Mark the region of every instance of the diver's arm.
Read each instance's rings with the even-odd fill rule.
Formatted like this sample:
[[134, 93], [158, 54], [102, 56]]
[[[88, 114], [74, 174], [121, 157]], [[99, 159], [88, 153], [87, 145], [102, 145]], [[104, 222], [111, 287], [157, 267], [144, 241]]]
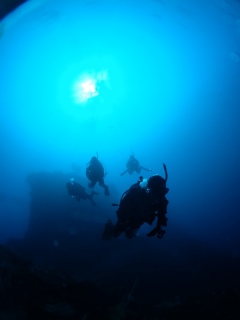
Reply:
[[149, 169], [142, 166], [140, 166], [140, 169], [147, 171], [152, 171], [152, 169]]
[[148, 237], [151, 237], [157, 235], [158, 238], [162, 238], [166, 231], [162, 228], [166, 226], [167, 226], [167, 221], [166, 214], [164, 213], [157, 212], [156, 215], [157, 219], [157, 223], [156, 227], [147, 234]]
[[128, 170], [124, 170], [120, 175], [121, 176], [125, 175], [124, 174], [128, 172]]

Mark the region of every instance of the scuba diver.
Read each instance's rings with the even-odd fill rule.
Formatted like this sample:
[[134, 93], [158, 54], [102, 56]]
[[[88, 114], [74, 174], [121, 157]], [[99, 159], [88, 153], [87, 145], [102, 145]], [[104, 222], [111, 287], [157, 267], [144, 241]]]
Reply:
[[105, 195], [109, 196], [110, 195], [108, 186], [104, 183], [104, 178], [106, 175], [104, 168], [102, 164], [98, 159], [98, 157], [94, 156], [93, 156], [90, 161], [89, 164], [86, 169], [86, 175], [89, 180], [90, 180], [89, 184], [89, 188], [94, 188], [94, 187], [96, 184], [98, 182], [100, 186], [104, 188], [105, 192]]
[[74, 178], [73, 178], [69, 180], [71, 181], [66, 183], [68, 193], [71, 197], [76, 199], [78, 201], [82, 200], [80, 199], [86, 200], [88, 199], [91, 203], [91, 204], [95, 206], [96, 204], [93, 199], [92, 200], [93, 195], [98, 195], [98, 193], [94, 191], [91, 192], [91, 194], [89, 194], [86, 192], [84, 187], [78, 183], [74, 181]]
[[144, 167], [140, 166], [139, 161], [133, 156], [135, 155], [131, 155], [127, 163], [126, 164], [127, 169], [123, 171], [120, 175], [122, 176], [126, 173], [128, 172], [131, 176], [134, 171], [138, 173], [138, 174], [140, 173], [142, 169], [146, 171], [152, 171], [152, 169], [148, 169]]
[[145, 222], [152, 226], [153, 221], [157, 218], [156, 226], [146, 235], [151, 237], [156, 235], [158, 238], [162, 238], [165, 233], [164, 227], [167, 225], [167, 219], [166, 217], [168, 201], [165, 197], [169, 190], [166, 186], [166, 184], [168, 177], [167, 169], [165, 164], [163, 164], [165, 174], [165, 178], [163, 178], [159, 175], [153, 175], [148, 179], [144, 179], [140, 175], [139, 181], [131, 186], [122, 196], [119, 205], [113, 203], [113, 206], [119, 206], [116, 212], [118, 220], [114, 226], [110, 219], [105, 225], [105, 229], [101, 239], [105, 240], [109, 240], [113, 237], [117, 237], [124, 233], [126, 237], [130, 239], [134, 237], [140, 228]]

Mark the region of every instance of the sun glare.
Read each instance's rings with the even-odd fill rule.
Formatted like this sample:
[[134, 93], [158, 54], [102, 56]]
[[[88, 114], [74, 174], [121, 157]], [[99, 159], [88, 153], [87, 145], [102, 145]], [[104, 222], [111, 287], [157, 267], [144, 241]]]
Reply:
[[88, 79], [90, 80], [81, 81], [77, 81], [74, 86], [74, 94], [75, 102], [77, 103], [81, 103], [85, 102], [89, 99], [98, 95], [99, 93], [97, 90], [96, 85], [96, 81], [92, 80], [94, 79]]
[[73, 87], [73, 94], [75, 103], [80, 104], [86, 102], [90, 99], [99, 95], [100, 93], [101, 82], [107, 80], [106, 72], [101, 72], [95, 75], [80, 76], [76, 81]]

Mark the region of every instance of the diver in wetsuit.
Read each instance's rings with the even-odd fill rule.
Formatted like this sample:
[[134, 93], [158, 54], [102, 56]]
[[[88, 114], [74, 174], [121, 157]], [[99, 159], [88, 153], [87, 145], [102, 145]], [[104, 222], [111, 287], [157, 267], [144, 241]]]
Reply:
[[148, 223], [150, 226], [157, 218], [157, 223], [153, 230], [148, 233], [147, 236], [151, 237], [156, 235], [158, 238], [162, 238], [165, 233], [164, 227], [167, 225], [167, 216], [166, 218], [168, 201], [165, 197], [169, 190], [166, 186], [168, 176], [166, 167], [164, 163], [163, 165], [165, 173], [165, 178], [163, 178], [159, 175], [154, 175], [147, 179], [140, 177], [139, 181], [130, 187], [121, 197], [119, 207], [116, 212], [117, 216], [117, 221], [114, 226], [110, 219], [106, 224], [102, 239], [109, 240], [113, 237], [118, 237], [124, 232], [127, 238], [133, 238], [144, 223]]
[[104, 188], [105, 194], [105, 195], [109, 196], [110, 195], [108, 186], [105, 184], [104, 179], [104, 178], [106, 175], [104, 171], [104, 168], [102, 164], [98, 159], [96, 156], [93, 156], [90, 161], [89, 164], [86, 169], [86, 175], [89, 180], [90, 180], [89, 184], [89, 188], [94, 188], [94, 187], [98, 182], [100, 186]]
[[140, 166], [139, 161], [133, 156], [135, 155], [131, 155], [127, 163], [126, 164], [127, 169], [123, 171], [120, 175], [122, 176], [126, 173], [128, 172], [131, 176], [132, 175], [134, 171], [139, 174], [140, 174], [141, 170], [149, 171], [153, 171], [150, 169], [148, 169], [142, 166]]
[[78, 201], [83, 200], [88, 200], [90, 201], [92, 205], [96, 205], [96, 204], [93, 199], [93, 195], [98, 195], [98, 193], [94, 191], [91, 192], [91, 194], [89, 194], [86, 192], [84, 187], [78, 183], [72, 178], [66, 185], [68, 192], [69, 195], [74, 198]]

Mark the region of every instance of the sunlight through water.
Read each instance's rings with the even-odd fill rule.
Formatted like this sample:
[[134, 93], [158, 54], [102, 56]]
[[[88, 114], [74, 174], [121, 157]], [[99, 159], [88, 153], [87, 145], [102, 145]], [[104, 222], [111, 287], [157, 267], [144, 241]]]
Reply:
[[95, 97], [101, 94], [103, 90], [101, 90], [103, 82], [105, 82], [107, 78], [107, 73], [105, 72], [100, 72], [95, 75], [95, 76], [87, 74], [85, 75], [81, 75], [75, 82], [73, 86], [73, 98], [75, 103], [77, 104], [81, 104], [85, 103], [90, 99]]

